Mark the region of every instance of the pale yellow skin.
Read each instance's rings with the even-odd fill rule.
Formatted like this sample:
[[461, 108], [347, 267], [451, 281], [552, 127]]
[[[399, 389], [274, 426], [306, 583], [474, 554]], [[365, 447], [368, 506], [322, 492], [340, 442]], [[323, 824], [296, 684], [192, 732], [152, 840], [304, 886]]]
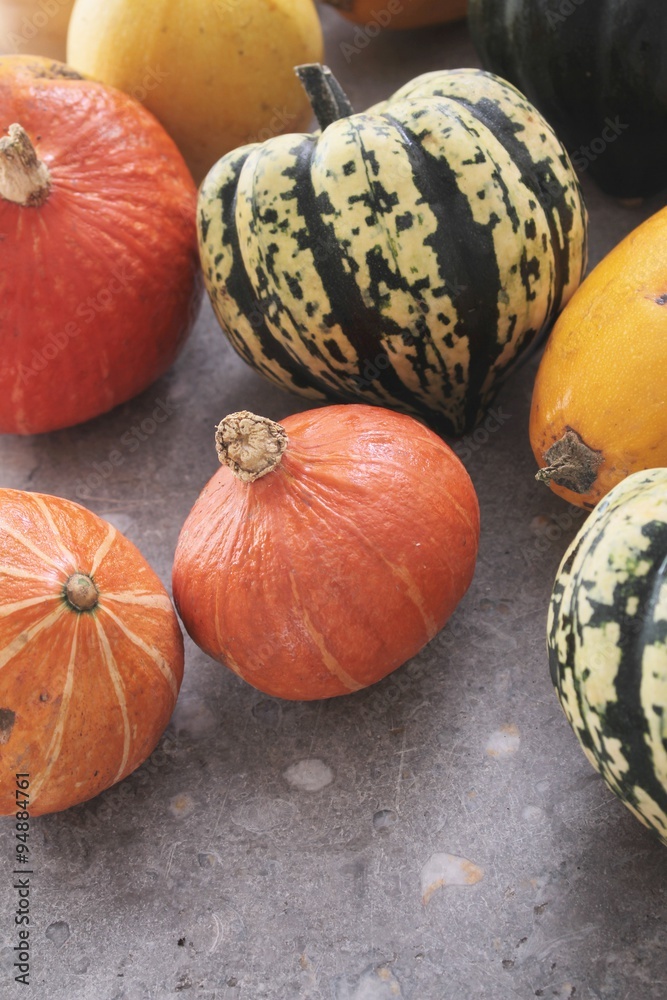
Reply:
[[74, 0], [0, 0], [0, 54], [28, 54], [41, 55], [61, 61], [65, 60], [67, 28]]
[[310, 105], [293, 69], [298, 64], [323, 60], [322, 29], [312, 0], [133, 0], [76, 0], [68, 35], [67, 60], [75, 69], [135, 96], [152, 111], [179, 146], [197, 183], [220, 157], [239, 145], [306, 128], [312, 117]]

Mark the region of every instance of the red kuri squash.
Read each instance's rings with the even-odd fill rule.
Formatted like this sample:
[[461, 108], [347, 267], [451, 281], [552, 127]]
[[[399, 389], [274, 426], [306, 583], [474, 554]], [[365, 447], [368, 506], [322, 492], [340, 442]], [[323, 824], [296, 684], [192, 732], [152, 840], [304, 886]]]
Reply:
[[174, 599], [188, 632], [200, 647], [259, 689], [271, 695], [296, 700], [324, 698], [359, 690], [377, 681], [416, 654], [440, 630], [468, 588], [474, 572], [479, 536], [479, 510], [474, 488], [461, 462], [441, 439], [413, 418], [380, 408], [354, 404], [330, 406], [290, 416], [279, 424], [243, 411], [223, 419], [216, 436], [222, 466], [203, 491], [184, 525], [178, 542], [173, 573]]
[[61, 810], [93, 797], [135, 770], [154, 749], [173, 711], [183, 675], [183, 639], [173, 607], [163, 585], [134, 545], [112, 526], [76, 503], [55, 497], [0, 488], [0, 770], [0, 815], [16, 812], [14, 774], [27, 775], [28, 810], [32, 816]]
[[0, 134], [10, 133], [0, 140], [0, 432], [27, 434], [67, 427], [96, 416], [139, 393], [170, 366], [193, 324], [201, 292], [195, 222], [196, 189], [179, 151], [158, 122], [138, 102], [116, 90], [83, 78], [64, 65], [37, 57], [9, 56], [0, 58]]

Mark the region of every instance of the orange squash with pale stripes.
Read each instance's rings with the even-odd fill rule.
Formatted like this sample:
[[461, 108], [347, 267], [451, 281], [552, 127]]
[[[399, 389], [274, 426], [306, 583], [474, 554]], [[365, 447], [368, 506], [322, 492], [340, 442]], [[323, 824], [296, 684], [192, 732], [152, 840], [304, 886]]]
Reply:
[[111, 525], [75, 503], [55, 497], [0, 488], [0, 770], [0, 815], [16, 813], [14, 774], [29, 775], [28, 810], [33, 815], [59, 811], [93, 797], [136, 769], [154, 749], [173, 711], [183, 675], [183, 639], [173, 607], [162, 583], [133, 544]]
[[470, 585], [474, 570], [479, 539], [479, 510], [475, 490], [461, 462], [440, 438], [414, 418], [381, 408], [355, 404], [330, 406], [293, 415], [277, 423], [244, 411], [223, 419], [215, 436], [223, 466], [205, 487], [180, 533], [173, 571], [174, 600], [189, 634], [200, 647], [264, 693], [287, 699], [309, 700], [346, 694], [373, 684], [416, 654], [443, 626]]

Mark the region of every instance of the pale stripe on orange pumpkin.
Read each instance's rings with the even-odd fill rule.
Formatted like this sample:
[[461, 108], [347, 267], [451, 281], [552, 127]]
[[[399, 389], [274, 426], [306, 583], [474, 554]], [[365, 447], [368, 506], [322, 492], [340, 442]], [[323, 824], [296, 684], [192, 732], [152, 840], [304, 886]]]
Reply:
[[400, 579], [407, 587], [407, 591], [406, 595], [418, 610], [424, 623], [429, 640], [437, 634], [439, 627], [433, 616], [429, 615], [424, 605], [423, 596], [412, 576], [406, 568], [389, 562], [388, 560], [384, 559], [385, 563], [394, 575]]
[[73, 570], [77, 570], [77, 560], [71, 551], [65, 545], [61, 534], [49, 509], [40, 496], [33, 496], [33, 500], [42, 513], [49, 526], [54, 540], [65, 557], [70, 564]]
[[166, 660], [156, 648], [147, 644], [143, 639], [131, 631], [107, 606], [100, 604], [98, 609], [110, 617], [127, 638], [137, 646], [155, 663], [163, 677], [169, 685], [174, 698], [177, 696], [178, 691], [173, 672], [170, 668]]
[[30, 598], [17, 602], [0, 606], [0, 617], [8, 617], [16, 612], [27, 608], [36, 606], [42, 603], [61, 599], [61, 595], [57, 593], [52, 593], [44, 595]]
[[170, 598], [166, 595], [147, 593], [139, 594], [130, 592], [122, 593], [108, 593], [105, 591], [103, 596], [105, 602], [114, 601], [123, 604], [133, 604], [138, 606], [161, 609], [169, 613], [172, 613], [172, 604]]
[[[0, 565], [0, 577], [5, 576], [37, 582], [41, 584], [45, 583], [45, 576], [24, 571], [14, 567]], [[3, 526], [3, 531], [6, 530]]]
[[[240, 666], [232, 656], [230, 653], [226, 653], [225, 659], [225, 663], [235, 674], [245, 680], [245, 678]], [[219, 632], [218, 637], [219, 639]]]
[[22, 632], [11, 641], [9, 645], [0, 650], [0, 668], [4, 667], [12, 658], [25, 649], [26, 645], [38, 634], [55, 623], [59, 617], [66, 612], [66, 606], [63, 602], [53, 612], [47, 615], [29, 628]]
[[295, 599], [299, 604], [302, 619], [307, 631], [321, 655], [323, 664], [329, 672], [334, 676], [352, 693], [362, 689], [366, 686], [358, 682], [347, 673], [326, 646], [324, 638], [317, 630], [313, 624], [307, 611], [301, 600], [297, 590], [294, 574], [290, 574], [292, 592]]
[[2, 528], [3, 533], [12, 538], [49, 566], [57, 570], [61, 573], [65, 573], [62, 564], [58, 563], [38, 548], [27, 538], [21, 533], [14, 530], [5, 523]]
[[111, 679], [121, 711], [123, 722], [123, 753], [120, 765], [112, 783], [113, 784], [120, 780], [123, 775], [129, 757], [131, 738], [130, 725], [125, 694], [121, 676], [107, 636], [99, 620], [95, 618], [95, 624], [100, 642], [101, 651]]
[[[405, 567], [400, 567], [388, 560], [380, 550], [374, 550], [374, 555], [395, 575], [406, 585], [408, 598], [414, 605], [420, 614], [425, 626], [429, 640], [437, 634], [439, 627], [433, 618], [426, 612], [422, 593], [412, 577]], [[328, 500], [323, 497], [324, 485], [321, 480], [316, 480], [314, 491], [311, 486], [308, 499], [309, 506], [314, 506], [317, 502], [322, 506], [327, 516], [337, 518], [345, 524], [348, 530], [356, 535], [361, 545], [367, 547], [367, 541], [359, 527], [350, 517], [345, 515]], [[474, 535], [474, 529], [469, 516], [445, 489], [441, 490], [461, 516], [468, 528]], [[453, 578], [455, 573], [448, 560], [443, 557]]]
[[470, 531], [474, 534], [477, 529], [473, 523], [468, 512], [466, 510], [451, 494], [447, 489], [441, 486], [440, 491], [442, 496], [446, 497], [448, 501], [461, 517]]
[[117, 533], [115, 528], [109, 524], [109, 530], [106, 537], [99, 547], [94, 557], [92, 566], [89, 573], [91, 577], [96, 573], [105, 558], [109, 552], [116, 538]]
[[76, 616], [72, 644], [65, 681], [63, 688], [57, 722], [48, 748], [45, 756], [46, 766], [32, 783], [31, 790], [31, 802], [33, 806], [41, 789], [47, 780], [60, 755], [67, 717], [74, 685], [74, 669], [76, 664], [77, 636], [80, 618]]

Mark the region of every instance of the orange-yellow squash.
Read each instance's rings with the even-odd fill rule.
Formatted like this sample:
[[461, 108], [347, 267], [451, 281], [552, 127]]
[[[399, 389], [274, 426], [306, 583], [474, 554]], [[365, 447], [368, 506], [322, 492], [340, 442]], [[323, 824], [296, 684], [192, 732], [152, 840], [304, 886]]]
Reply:
[[548, 482], [555, 493], [574, 504], [590, 509], [616, 484], [636, 471], [667, 466], [667, 207], [641, 224], [607, 255], [588, 276], [559, 317], [548, 342], [535, 382], [530, 423], [530, 440], [540, 468], [538, 478]]
[[68, 63], [83, 73], [133, 95], [155, 115], [179, 147], [197, 183], [223, 154], [238, 146], [286, 132], [298, 132], [309, 124], [312, 114], [308, 99], [293, 71], [297, 64], [320, 61], [323, 55], [322, 29], [312, 0], [81, 0], [77, 0], [70, 23], [67, 48]]
[[375, 28], [402, 29], [416, 28], [458, 20], [466, 17], [467, 7], [467, 0], [324, 0], [324, 2], [334, 7], [344, 16], [355, 23]]

